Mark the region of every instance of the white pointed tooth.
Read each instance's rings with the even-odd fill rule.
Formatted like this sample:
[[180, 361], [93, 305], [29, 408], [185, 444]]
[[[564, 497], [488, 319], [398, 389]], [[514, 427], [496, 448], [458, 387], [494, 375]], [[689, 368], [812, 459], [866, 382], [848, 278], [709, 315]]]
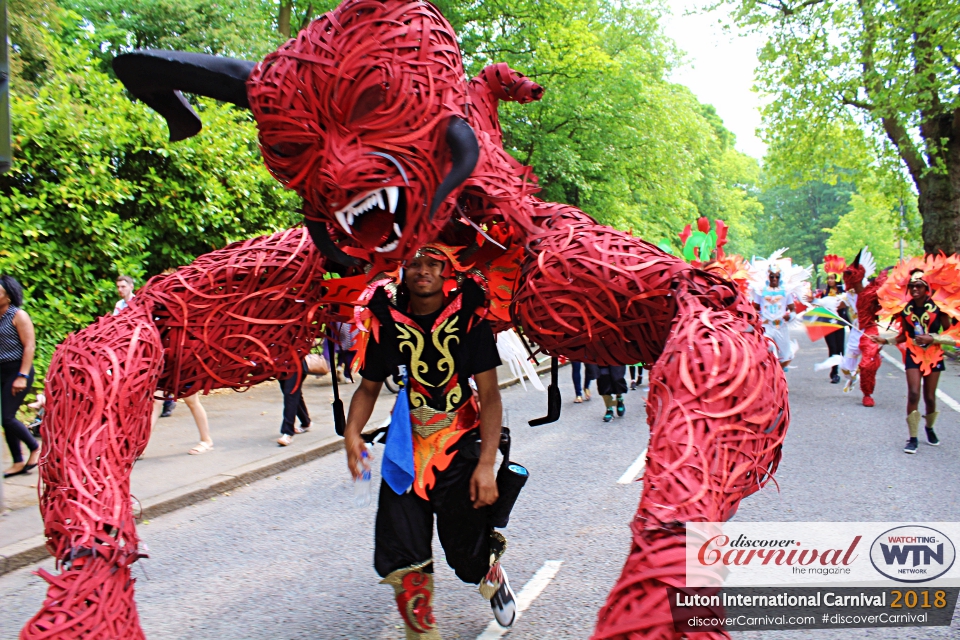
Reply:
[[335, 215], [342, 228], [350, 235], [352, 235], [351, 227], [346, 218], [343, 211], [336, 211]]
[[382, 191], [378, 190], [375, 195], [376, 195], [376, 199], [378, 207], [381, 209], [386, 209], [383, 198]]
[[389, 209], [390, 213], [395, 213], [398, 201], [399, 190], [398, 187], [387, 187], [383, 189], [386, 192], [389, 205]]
[[354, 223], [355, 217], [353, 210], [351, 210], [347, 212], [346, 219], [348, 225], [352, 227], [353, 223]]
[[393, 229], [396, 234], [398, 238], [402, 237], [402, 231], [397, 223], [393, 223]]
[[377, 252], [384, 253], [389, 252], [395, 249], [399, 245], [399, 240], [395, 240], [389, 244], [382, 247], [378, 247], [374, 250]]

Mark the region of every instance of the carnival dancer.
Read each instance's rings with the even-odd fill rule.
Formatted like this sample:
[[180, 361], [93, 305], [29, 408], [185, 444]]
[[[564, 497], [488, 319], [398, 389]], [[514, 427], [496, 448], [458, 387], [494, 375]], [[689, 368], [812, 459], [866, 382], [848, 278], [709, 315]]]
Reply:
[[875, 389], [876, 375], [881, 363], [879, 348], [869, 337], [879, 335], [877, 319], [880, 307], [876, 293], [887, 277], [882, 273], [876, 278], [870, 279], [875, 272], [875, 264], [872, 256], [865, 246], [858, 254], [854, 260], [843, 272], [843, 279], [846, 290], [837, 311], [846, 309], [851, 327], [847, 338], [841, 371], [847, 380], [843, 390], [846, 394], [853, 389], [858, 379], [863, 396], [862, 403], [866, 408], [876, 406], [872, 396]]
[[804, 284], [810, 273], [810, 269], [794, 266], [789, 258], [782, 258], [785, 248], [773, 253], [768, 260], [754, 260], [751, 266], [754, 306], [760, 313], [766, 335], [774, 342], [781, 367], [786, 371], [797, 350], [797, 342], [790, 340], [790, 323], [797, 319], [796, 306]]
[[[908, 391], [906, 419], [909, 437], [904, 448], [904, 453], [913, 454], [917, 452], [920, 417], [918, 409], [922, 390], [926, 412], [924, 416], [927, 445], [937, 446], [941, 444], [933, 428], [939, 413], [936, 409], [936, 394], [940, 373], [945, 369], [942, 345], [956, 346], [958, 327], [953, 319], [959, 315], [957, 305], [960, 300], [956, 278], [958, 262], [954, 256], [952, 263], [942, 256], [930, 256], [927, 260], [916, 258], [900, 263], [880, 289], [878, 295], [884, 314], [891, 313], [899, 321], [900, 333], [890, 336], [870, 336], [871, 341], [878, 345], [891, 344], [904, 345], [903, 355]], [[931, 282], [948, 284], [935, 293], [931, 288]]]
[[[845, 320], [849, 322], [846, 311], [840, 311], [839, 307], [844, 289], [843, 284], [839, 281], [846, 266], [845, 260], [841, 257], [836, 255], [825, 255], [822, 269], [826, 274], [826, 282], [824, 288], [818, 290], [814, 304], [838, 313]], [[842, 361], [845, 343], [846, 331], [842, 328], [824, 335], [824, 340], [828, 349], [828, 355], [831, 359], [837, 357]], [[830, 382], [837, 385], [841, 380], [839, 373], [839, 364], [832, 364], [830, 371]]]
[[[516, 611], [515, 598], [500, 562], [507, 541], [490, 525], [490, 508], [499, 498], [494, 466], [501, 437], [502, 408], [495, 368], [501, 363], [490, 324], [476, 315], [484, 301], [484, 293], [469, 277], [448, 297], [444, 294], [445, 271], [451, 271], [444, 247], [433, 244], [422, 247], [407, 267], [391, 302], [384, 286], [375, 290], [367, 306], [373, 317], [360, 373], [362, 380], [351, 402], [345, 433], [348, 467], [357, 479], [367, 451], [360, 433], [371, 414], [385, 378], [398, 372], [409, 377], [400, 397], [409, 398], [409, 423], [412, 427], [412, 453], [409, 435], [394, 430], [406, 407], [396, 406], [386, 446], [375, 531], [375, 570], [393, 588], [408, 639], [440, 638], [433, 612], [433, 519], [436, 514], [438, 535], [449, 565], [463, 582], [478, 584], [481, 595], [490, 601], [497, 622], [504, 627], [512, 626]], [[471, 375], [476, 385], [476, 396], [469, 385]]]

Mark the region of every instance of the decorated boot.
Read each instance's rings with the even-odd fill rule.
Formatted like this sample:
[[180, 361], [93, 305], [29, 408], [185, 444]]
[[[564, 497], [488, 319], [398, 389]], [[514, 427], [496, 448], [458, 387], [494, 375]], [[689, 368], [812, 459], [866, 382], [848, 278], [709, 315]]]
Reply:
[[423, 570], [430, 566], [432, 561], [427, 562], [396, 570], [381, 580], [381, 584], [388, 584], [394, 587], [397, 606], [405, 624], [406, 640], [442, 640], [436, 624], [432, 605], [434, 586], [433, 574]]
[[928, 445], [935, 446], [939, 446], [940, 442], [933, 428], [939, 413], [937, 410], [924, 416], [925, 422], [925, 428], [927, 440], [926, 441]]
[[490, 601], [492, 611], [497, 622], [502, 627], [507, 628], [511, 627], [516, 618], [517, 607], [515, 594], [510, 587], [506, 573], [499, 561], [506, 549], [506, 539], [498, 531], [492, 531], [491, 536], [491, 552], [490, 559], [491, 567], [479, 586], [479, 590], [483, 598]]
[[908, 454], [915, 454], [917, 450], [918, 440], [919, 423], [921, 417], [918, 411], [914, 409], [907, 417], [906, 421], [908, 426], [909, 436], [910, 436], [904, 448], [904, 452]]

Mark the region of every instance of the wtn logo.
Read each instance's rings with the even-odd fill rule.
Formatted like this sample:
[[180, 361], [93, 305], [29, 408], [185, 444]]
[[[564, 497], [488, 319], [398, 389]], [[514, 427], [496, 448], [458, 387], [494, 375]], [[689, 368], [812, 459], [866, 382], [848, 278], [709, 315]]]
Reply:
[[894, 528], [880, 535], [871, 546], [870, 558], [873, 565], [885, 577], [901, 582], [925, 582], [938, 578], [947, 572], [952, 566], [956, 556], [956, 551], [951, 540], [940, 532], [928, 527], [916, 525], [908, 525]]
[[924, 544], [902, 545], [889, 545], [880, 543], [880, 545], [885, 563], [889, 565], [894, 564], [905, 565], [912, 554], [913, 558], [911, 565], [915, 567], [921, 564], [921, 558], [924, 565], [929, 565], [932, 560], [942, 566], [944, 558], [944, 547], [943, 543], [938, 544], [934, 552], [929, 545]]

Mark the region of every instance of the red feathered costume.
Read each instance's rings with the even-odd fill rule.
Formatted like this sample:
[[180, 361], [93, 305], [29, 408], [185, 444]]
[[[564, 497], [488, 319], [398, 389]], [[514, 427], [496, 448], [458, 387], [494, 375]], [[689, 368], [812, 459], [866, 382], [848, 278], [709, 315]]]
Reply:
[[843, 273], [844, 283], [846, 287], [848, 300], [854, 304], [855, 315], [851, 319], [854, 326], [848, 338], [847, 350], [843, 367], [845, 374], [850, 375], [855, 371], [857, 354], [860, 358], [859, 367], [860, 387], [863, 394], [863, 406], [874, 407], [873, 395], [876, 383], [876, 374], [881, 364], [880, 347], [869, 339], [870, 334], [875, 336], [879, 334], [877, 319], [880, 309], [877, 292], [886, 279], [886, 273], [881, 273], [867, 285], [863, 285], [865, 270], [862, 265], [855, 263], [846, 268]]

